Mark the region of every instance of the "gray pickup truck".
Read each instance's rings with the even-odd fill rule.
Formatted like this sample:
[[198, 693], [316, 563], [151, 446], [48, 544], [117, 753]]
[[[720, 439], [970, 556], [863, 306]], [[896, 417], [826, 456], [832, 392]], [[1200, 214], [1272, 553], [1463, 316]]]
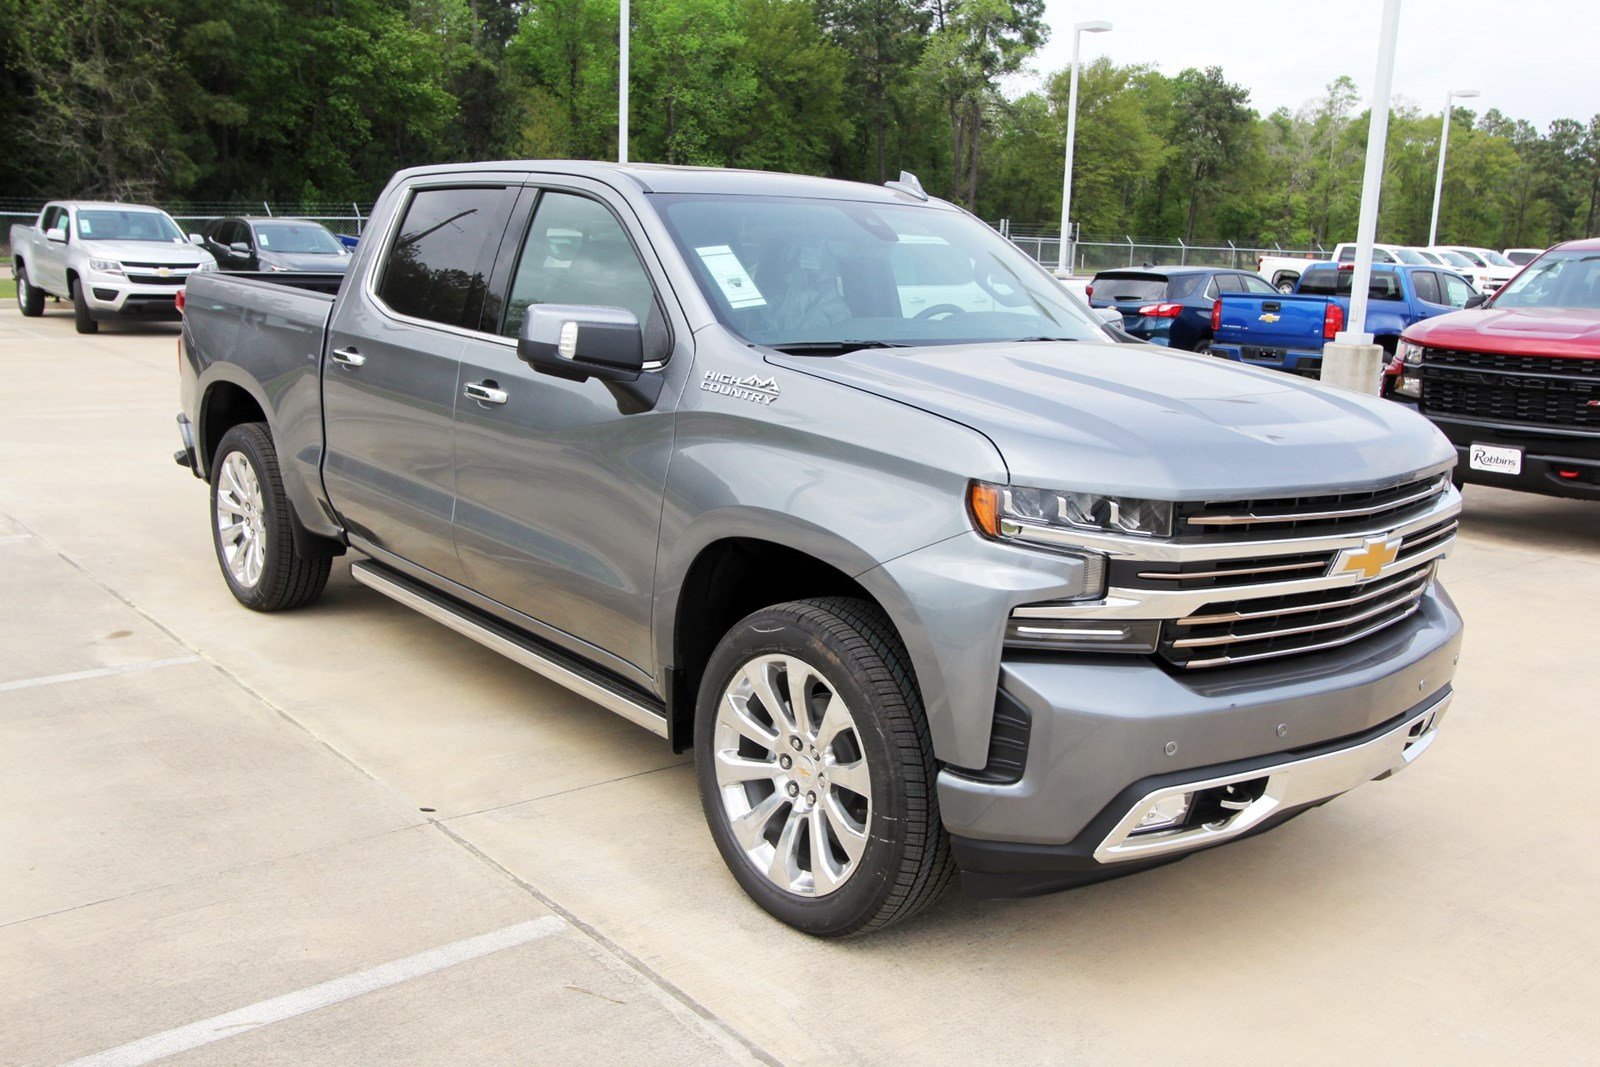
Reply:
[[1270, 828], [1357, 785], [1402, 770], [1431, 744], [1451, 696], [1462, 622], [1434, 575], [1458, 527], [1453, 447], [1421, 417], [1391, 404], [1188, 353], [1120, 342], [1040, 267], [966, 212], [927, 197], [909, 177], [882, 187], [776, 174], [576, 162], [522, 162], [408, 169], [389, 183], [345, 280], [193, 277], [185, 295], [179, 461], [209, 482], [215, 551], [232, 594], [257, 611], [301, 607], [318, 598], [336, 555], [353, 550], [352, 577], [693, 752], [710, 833], [738, 884], [771, 915], [814, 935], [845, 935], [878, 928], [926, 907], [956, 873], [975, 896], [1017, 896], [1113, 877]]
[[17, 304], [24, 317], [43, 315], [46, 297], [52, 296], [72, 303], [78, 333], [96, 333], [101, 321], [123, 318], [170, 320], [177, 318], [175, 295], [192, 273], [216, 270], [216, 259], [198, 246], [199, 235], [185, 236], [172, 218], [158, 208], [120, 203], [60, 200], [45, 205], [34, 225], [12, 225], [10, 237]]

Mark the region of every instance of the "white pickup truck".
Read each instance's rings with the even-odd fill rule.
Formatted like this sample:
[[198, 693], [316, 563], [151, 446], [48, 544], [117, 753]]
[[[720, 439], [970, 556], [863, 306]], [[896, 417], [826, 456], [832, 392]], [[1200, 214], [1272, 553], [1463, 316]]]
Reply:
[[178, 319], [174, 297], [192, 272], [216, 270], [216, 261], [210, 253], [196, 246], [198, 235], [186, 236], [167, 213], [152, 207], [116, 203], [55, 201], [45, 205], [34, 225], [13, 225], [9, 234], [18, 305], [24, 317], [42, 315], [46, 296], [71, 301], [78, 333], [97, 333], [100, 321], [111, 318]]

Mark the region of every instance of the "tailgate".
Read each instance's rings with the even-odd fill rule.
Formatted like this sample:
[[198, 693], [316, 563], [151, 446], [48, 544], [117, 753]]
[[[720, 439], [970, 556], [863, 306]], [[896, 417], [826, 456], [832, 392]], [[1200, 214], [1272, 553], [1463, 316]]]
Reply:
[[1324, 343], [1323, 326], [1327, 297], [1290, 294], [1275, 296], [1248, 294], [1224, 294], [1221, 298], [1221, 319], [1215, 334], [1215, 343], [1276, 349], [1321, 349]]

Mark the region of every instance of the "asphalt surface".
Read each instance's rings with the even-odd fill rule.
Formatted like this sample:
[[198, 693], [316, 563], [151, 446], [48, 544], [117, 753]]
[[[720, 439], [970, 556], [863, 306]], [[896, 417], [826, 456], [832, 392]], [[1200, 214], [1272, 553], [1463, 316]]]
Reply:
[[0, 1062], [51, 1064], [109, 1051], [95, 1062], [271, 1063], [916, 1062], [1592, 1062], [1600, 1042], [1594, 765], [1600, 734], [1592, 677], [1600, 585], [1600, 507], [1469, 487], [1462, 538], [1443, 575], [1469, 622], [1454, 706], [1433, 749], [1404, 775], [1367, 786], [1272, 833], [1126, 879], [1032, 900], [982, 904], [953, 893], [922, 919], [854, 943], [818, 943], [771, 921], [736, 889], [703, 827], [690, 767], [654, 737], [352, 582], [343, 564], [313, 609], [264, 617], [234, 604], [213, 562], [204, 486], [175, 465], [176, 327], [111, 325], [79, 338], [61, 307], [29, 321], [0, 310]]

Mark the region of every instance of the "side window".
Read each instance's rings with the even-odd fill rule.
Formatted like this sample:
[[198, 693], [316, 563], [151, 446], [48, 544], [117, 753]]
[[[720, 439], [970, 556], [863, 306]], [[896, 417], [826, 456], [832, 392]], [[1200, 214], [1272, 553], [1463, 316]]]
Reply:
[[1270, 294], [1275, 295], [1278, 291], [1264, 279], [1251, 275], [1238, 276], [1242, 284], [1243, 290], [1247, 293], [1266, 295]]
[[1396, 262], [1395, 257], [1385, 250], [1374, 248], [1373, 262], [1378, 263], [1392, 263]]
[[1455, 308], [1464, 308], [1471, 293], [1471, 288], [1464, 280], [1453, 275], [1441, 275], [1444, 286], [1444, 298], [1441, 302]]
[[1351, 263], [1355, 262], [1356, 250], [1354, 246], [1346, 246], [1339, 249], [1338, 262], [1343, 263]]
[[46, 211], [43, 221], [42, 228], [44, 232], [48, 233], [59, 228], [65, 228], [67, 224], [67, 214], [64, 208], [58, 207], [52, 207]]
[[560, 304], [616, 307], [631, 311], [646, 330], [659, 327], [654, 291], [646, 272], [620, 223], [604, 205], [587, 197], [561, 192], [544, 192], [537, 205], [511, 281], [509, 299], [500, 332], [509, 337], [518, 337], [527, 307], [540, 304]]
[[1369, 300], [1397, 301], [1402, 299], [1402, 292], [1397, 274], [1391, 270], [1380, 273], [1372, 273], [1369, 284]]
[[1439, 283], [1439, 276], [1430, 271], [1417, 271], [1412, 273], [1412, 279], [1419, 299], [1427, 303], [1438, 305], [1445, 303], [1441, 295]]
[[1244, 288], [1240, 276], [1231, 274], [1216, 275], [1214, 281], [1218, 293], [1243, 292]]
[[476, 329], [484, 297], [486, 277], [505, 223], [505, 188], [499, 187], [420, 189], [412, 197], [383, 266], [376, 295], [396, 313], [451, 326]]

